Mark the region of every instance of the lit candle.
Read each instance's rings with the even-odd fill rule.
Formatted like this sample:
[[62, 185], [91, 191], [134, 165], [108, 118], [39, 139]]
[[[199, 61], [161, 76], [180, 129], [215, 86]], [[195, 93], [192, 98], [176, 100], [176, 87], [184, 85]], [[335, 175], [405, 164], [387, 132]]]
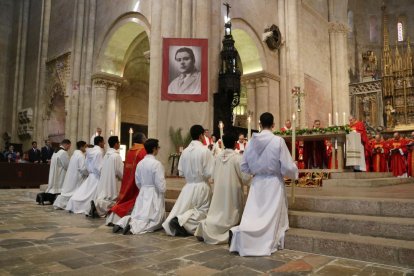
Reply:
[[249, 115], [247, 119], [248, 130], [247, 137], [247, 138], [249, 142], [251, 138], [251, 116]]
[[339, 124], [339, 116], [337, 111], [335, 114], [335, 126], [338, 126]]
[[260, 119], [258, 123], [259, 123], [258, 131], [261, 132], [261, 126]]
[[330, 112], [328, 115], [328, 125], [329, 127], [332, 126], [332, 117]]
[[222, 121], [220, 121], [219, 124], [220, 136], [221, 141], [223, 137], [223, 131], [224, 125]]
[[345, 127], [346, 123], [346, 114], [347, 113], [343, 112], [343, 124]]
[[129, 148], [133, 147], [132, 146], [132, 140], [133, 130], [131, 127], [129, 130]]

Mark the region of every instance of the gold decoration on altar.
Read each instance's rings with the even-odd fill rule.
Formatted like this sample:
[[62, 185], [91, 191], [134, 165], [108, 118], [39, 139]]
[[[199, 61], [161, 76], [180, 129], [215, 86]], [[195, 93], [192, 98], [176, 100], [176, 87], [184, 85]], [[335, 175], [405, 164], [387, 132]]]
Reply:
[[[331, 173], [327, 172], [313, 171], [314, 172], [309, 172], [299, 173], [299, 179], [295, 181], [295, 186], [305, 188], [322, 187], [322, 184], [323, 180], [328, 179]], [[285, 186], [290, 187], [292, 183], [292, 179], [285, 179]]]
[[[402, 128], [407, 130], [407, 126], [414, 124], [414, 87], [413, 64], [413, 57], [409, 37], [405, 43], [395, 42], [395, 49], [393, 54], [389, 43], [388, 22], [388, 16], [386, 12], [386, 7], [382, 5], [383, 17], [383, 40], [382, 63], [382, 86], [383, 102], [387, 104], [384, 108], [385, 125], [388, 129], [392, 129], [396, 130]], [[390, 112], [390, 105], [392, 107], [393, 113]]]

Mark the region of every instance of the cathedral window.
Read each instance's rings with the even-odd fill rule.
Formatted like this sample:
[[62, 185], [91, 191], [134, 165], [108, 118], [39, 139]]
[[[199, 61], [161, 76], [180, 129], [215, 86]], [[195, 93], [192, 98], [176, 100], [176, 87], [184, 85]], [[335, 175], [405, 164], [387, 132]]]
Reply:
[[398, 22], [397, 24], [397, 28], [398, 40], [399, 42], [404, 40], [403, 31], [403, 24], [402, 22]]
[[371, 15], [369, 19], [369, 32], [370, 42], [378, 42], [378, 28], [377, 17], [375, 15]]

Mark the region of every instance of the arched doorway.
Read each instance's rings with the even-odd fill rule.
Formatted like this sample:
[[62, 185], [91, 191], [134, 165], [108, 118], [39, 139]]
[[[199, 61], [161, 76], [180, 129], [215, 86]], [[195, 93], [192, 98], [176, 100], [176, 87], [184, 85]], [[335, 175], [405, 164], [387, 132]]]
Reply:
[[[128, 130], [132, 127], [136, 133], [137, 130], [147, 134], [148, 124], [149, 65], [149, 26], [147, 21], [141, 14], [136, 13], [126, 15], [120, 18], [114, 23], [104, 39], [97, 63], [95, 77], [100, 85], [96, 90], [97, 97], [105, 98], [99, 95], [105, 94], [107, 99], [99, 99], [104, 107], [101, 116], [108, 118], [103, 127], [104, 137], [113, 133], [120, 136], [122, 144], [129, 145], [129, 137]], [[93, 132], [95, 127], [100, 126], [99, 115], [92, 119], [91, 131]], [[115, 97], [113, 91], [114, 84], [115, 85]]]

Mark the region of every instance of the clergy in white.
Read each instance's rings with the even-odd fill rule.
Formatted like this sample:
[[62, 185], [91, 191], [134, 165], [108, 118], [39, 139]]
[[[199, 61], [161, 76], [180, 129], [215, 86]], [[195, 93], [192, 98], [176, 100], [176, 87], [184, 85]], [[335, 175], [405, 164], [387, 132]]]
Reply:
[[158, 229], [162, 228], [162, 223], [165, 218], [165, 201], [164, 196], [166, 189], [166, 184], [164, 168], [162, 164], [154, 157], [158, 154], [159, 148], [159, 141], [156, 139], [148, 139], [144, 144], [147, 154], [141, 162], [137, 166], [135, 174], [135, 181], [140, 191], [136, 201], [131, 215], [124, 217], [114, 225], [113, 232], [116, 233], [123, 227], [123, 234], [142, 234], [148, 232], [152, 232]]
[[237, 252], [242, 256], [266, 256], [284, 247], [284, 242], [285, 232], [289, 229], [287, 204], [287, 200], [285, 192], [284, 177], [293, 179], [297, 179], [298, 175], [298, 169], [291, 156], [284, 140], [280, 137], [274, 135], [271, 130], [274, 126], [274, 122], [273, 115], [267, 112], [260, 116], [262, 132], [254, 135], [243, 155], [243, 160], [241, 164], [241, 170], [246, 173], [254, 175], [240, 225], [232, 228], [230, 234], [230, 252]]
[[[97, 194], [96, 199], [94, 202], [95, 207], [92, 208], [92, 217], [96, 217], [96, 215], [102, 217], [106, 215], [108, 211], [116, 202], [119, 193], [118, 188], [118, 182], [122, 180], [123, 174], [124, 165], [121, 157], [119, 151], [120, 146], [120, 142], [118, 136], [111, 136], [108, 140], [109, 148], [106, 153], [103, 160], [101, 174], [99, 182], [97, 188]], [[95, 215], [95, 208], [97, 213]]]
[[104, 152], [103, 148], [105, 143], [102, 136], [98, 136], [94, 138], [95, 147], [87, 149], [86, 154], [85, 166], [89, 174], [87, 178], [84, 182], [75, 192], [70, 199], [67, 205], [66, 210], [70, 212], [84, 214], [88, 215], [91, 208], [91, 201], [96, 198], [97, 187], [100, 177]]
[[214, 190], [209, 210], [206, 219], [201, 221], [195, 233], [198, 239], [210, 244], [219, 244], [228, 242], [229, 232], [230, 228], [240, 223], [240, 219], [242, 215], [244, 203], [244, 194], [243, 189], [250, 179], [250, 175], [241, 172], [240, 166], [242, 155], [237, 153], [234, 149], [237, 139], [236, 135], [231, 133], [223, 136], [223, 141], [225, 148], [216, 158], [213, 175], [214, 183]]
[[54, 205], [55, 209], [65, 209], [67, 204], [69, 200], [73, 194], [84, 181], [87, 177], [88, 173], [85, 166], [85, 155], [87, 144], [85, 141], [77, 141], [77, 151], [76, 149], [71, 157], [68, 168], [63, 185], [61, 194], [57, 197], [53, 205]]
[[69, 160], [70, 160], [69, 156], [67, 152], [70, 148], [71, 144], [70, 140], [64, 139], [61, 143], [60, 147], [57, 150], [53, 155], [51, 159], [50, 168], [49, 173], [48, 186], [45, 193], [55, 194], [59, 194], [62, 192], [62, 188], [65, 177], [69, 164]]
[[210, 150], [202, 144], [204, 128], [199, 125], [195, 125], [190, 128], [190, 133], [193, 140], [190, 144], [183, 152], [180, 158], [178, 169], [180, 175], [185, 177], [186, 183], [181, 192], [174, 206], [166, 220], [162, 225], [168, 235], [179, 236], [193, 235], [200, 221], [206, 218], [210, 202], [210, 189], [208, 181], [212, 174], [214, 163], [214, 159]]

